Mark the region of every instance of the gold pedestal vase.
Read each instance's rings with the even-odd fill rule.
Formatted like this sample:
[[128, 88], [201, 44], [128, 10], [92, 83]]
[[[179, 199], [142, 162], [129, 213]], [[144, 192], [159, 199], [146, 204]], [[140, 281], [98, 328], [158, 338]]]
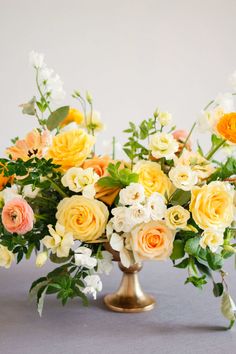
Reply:
[[142, 312], [152, 310], [154, 307], [156, 302], [154, 298], [150, 295], [144, 293], [139, 282], [138, 276], [138, 272], [142, 269], [142, 264], [138, 263], [128, 268], [124, 267], [119, 260], [118, 264], [120, 269], [123, 273], [123, 275], [119, 289], [114, 293], [106, 295], [104, 299], [105, 305], [111, 310], [116, 312], [129, 313]]

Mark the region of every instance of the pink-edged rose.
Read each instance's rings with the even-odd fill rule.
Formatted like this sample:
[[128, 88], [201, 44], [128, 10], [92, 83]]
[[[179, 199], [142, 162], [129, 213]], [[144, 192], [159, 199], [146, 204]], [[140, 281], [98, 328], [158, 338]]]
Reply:
[[2, 222], [6, 230], [11, 233], [16, 233], [22, 235], [32, 230], [34, 221], [34, 215], [33, 211], [31, 207], [24, 199], [20, 198], [14, 198], [5, 204], [2, 211]]

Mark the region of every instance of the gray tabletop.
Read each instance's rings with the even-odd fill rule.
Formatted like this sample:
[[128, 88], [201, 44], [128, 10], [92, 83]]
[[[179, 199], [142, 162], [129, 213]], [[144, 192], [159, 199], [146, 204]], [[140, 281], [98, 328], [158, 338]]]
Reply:
[[[207, 353], [234, 353], [236, 344], [236, 330], [225, 331], [226, 321], [221, 315], [219, 309], [219, 300], [213, 297], [210, 286], [201, 291], [189, 285], [183, 285], [186, 271], [174, 269], [169, 262], [159, 263], [146, 263], [140, 275], [140, 279], [144, 289], [156, 296], [157, 304], [155, 310], [146, 313], [134, 314], [119, 314], [108, 311], [103, 304], [103, 295], [116, 289], [119, 283], [121, 274], [116, 265], [116, 263], [111, 277], [103, 276], [103, 290], [96, 302], [92, 301], [89, 308], [83, 308], [78, 301], [73, 301], [63, 308], [54, 297], [47, 297], [43, 317], [39, 318], [34, 303], [30, 303], [27, 297], [28, 288], [34, 279], [47, 271], [48, 266], [39, 270], [34, 268], [34, 264], [31, 260], [9, 270], [1, 269], [0, 274], [1, 283], [0, 294], [0, 354], [38, 354], [47, 353], [51, 354], [98, 353], [108, 354], [125, 353], [135, 354], [144, 353]], [[236, 298], [235, 272], [232, 260], [227, 263], [227, 270], [230, 271], [231, 293]]]

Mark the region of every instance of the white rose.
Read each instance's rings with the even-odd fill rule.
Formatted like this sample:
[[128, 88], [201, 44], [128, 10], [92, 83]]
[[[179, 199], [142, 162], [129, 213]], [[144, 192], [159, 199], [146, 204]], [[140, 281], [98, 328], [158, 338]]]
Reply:
[[169, 173], [169, 176], [171, 180], [175, 186], [176, 187], [185, 191], [190, 191], [193, 187], [195, 185], [198, 183], [198, 178], [196, 172], [192, 171], [191, 167], [182, 165], [176, 165], [178, 166], [172, 168]]
[[159, 122], [162, 126], [166, 126], [170, 124], [172, 120], [172, 115], [168, 112], [160, 112], [158, 116], [158, 120]]
[[137, 183], [131, 183], [130, 185], [120, 191], [119, 198], [120, 196], [119, 202], [123, 205], [132, 205], [135, 203], [142, 203], [145, 199], [145, 193], [144, 188], [141, 184]]
[[216, 252], [219, 246], [223, 245], [224, 241], [224, 230], [211, 229], [207, 229], [202, 233], [200, 241], [200, 246], [204, 249], [208, 246], [212, 252]]
[[171, 134], [169, 134], [162, 132], [158, 132], [151, 136], [150, 141], [149, 147], [153, 156], [154, 157], [158, 159], [165, 157], [167, 159], [172, 159], [179, 148], [179, 144], [178, 143]]
[[117, 207], [112, 210], [112, 214], [115, 216], [111, 219], [113, 226], [113, 227], [116, 232], [128, 232], [131, 230], [132, 226], [132, 224], [130, 220], [129, 221], [128, 208], [124, 207]]
[[44, 252], [39, 253], [36, 258], [36, 267], [41, 268], [46, 262], [48, 258], [48, 252], [46, 251], [42, 251]]
[[84, 280], [86, 287], [82, 290], [84, 294], [92, 294], [94, 299], [96, 299], [97, 292], [102, 290], [102, 283], [99, 276], [97, 275], [89, 275], [85, 277]]
[[164, 218], [165, 212], [167, 207], [166, 206], [164, 197], [159, 193], [158, 192], [154, 192], [148, 199], [147, 204], [147, 208], [149, 209], [150, 217], [152, 220], [161, 220]]

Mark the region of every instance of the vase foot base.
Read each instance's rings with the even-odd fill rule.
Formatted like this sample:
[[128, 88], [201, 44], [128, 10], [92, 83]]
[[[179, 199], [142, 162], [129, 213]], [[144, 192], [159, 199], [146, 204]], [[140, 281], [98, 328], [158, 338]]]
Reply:
[[127, 313], [135, 313], [149, 311], [153, 309], [156, 303], [155, 299], [151, 295], [145, 294], [143, 294], [143, 296], [139, 298], [131, 298], [122, 296], [116, 293], [112, 294], [109, 294], [105, 296], [104, 301], [105, 305], [111, 310], [116, 312]]

